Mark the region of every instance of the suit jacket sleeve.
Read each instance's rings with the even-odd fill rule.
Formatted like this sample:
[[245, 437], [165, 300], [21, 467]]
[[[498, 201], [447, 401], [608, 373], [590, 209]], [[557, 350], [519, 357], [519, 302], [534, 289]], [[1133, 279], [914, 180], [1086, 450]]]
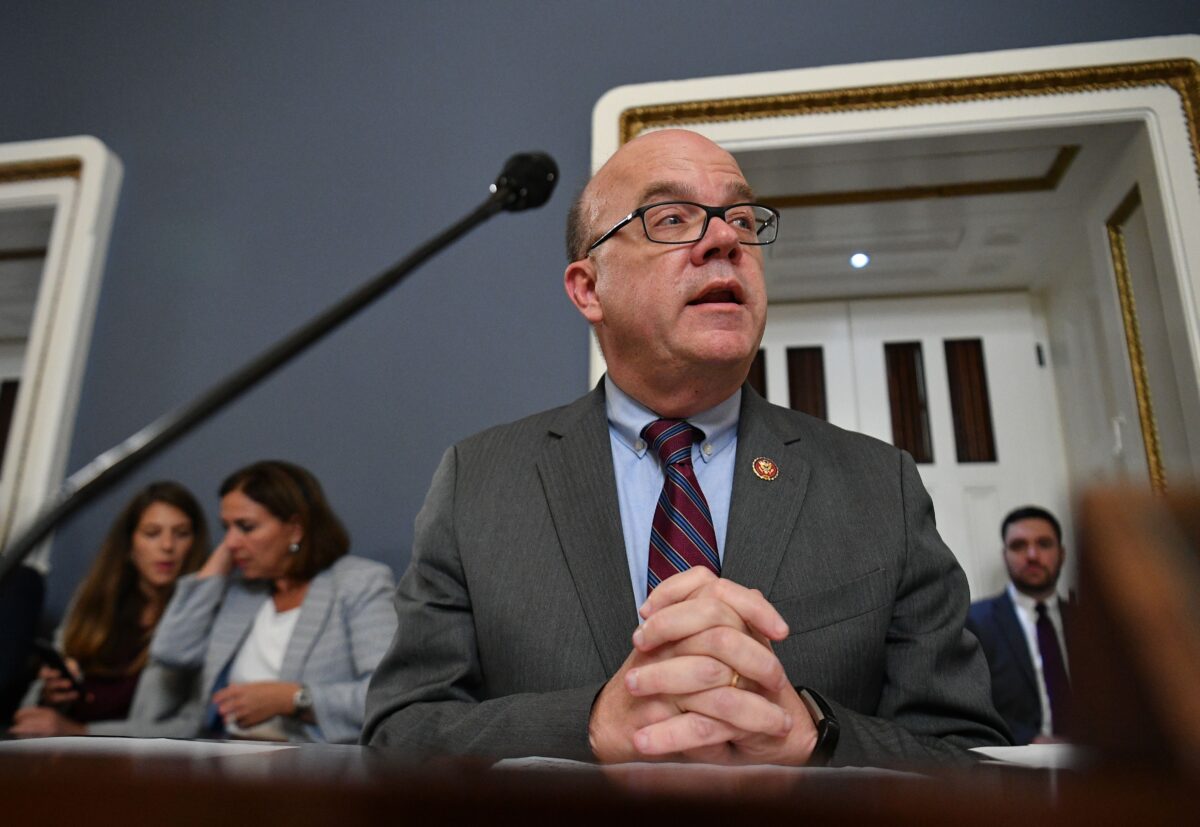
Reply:
[[[394, 635], [396, 622], [391, 602], [395, 582], [391, 570], [383, 565], [356, 560], [356, 567], [338, 583], [339, 598], [334, 608], [339, 617], [327, 621], [320, 634], [329, 637], [329, 641], [318, 641], [311, 656], [305, 661], [302, 676], [312, 695], [316, 725], [288, 719], [287, 724], [299, 723], [304, 730], [303, 739], [333, 743], [356, 743], [362, 728], [367, 688], [372, 675]], [[322, 643], [333, 644], [349, 652], [329, 652]]]
[[935, 528], [932, 504], [910, 457], [902, 452], [900, 465], [906, 550], [888, 629], [884, 663], [884, 679], [875, 713], [870, 715], [839, 705], [836, 698], [830, 698], [843, 730], [832, 762], [841, 765], [887, 765], [972, 760], [964, 748], [1007, 743], [1004, 725], [991, 704], [987, 666], [976, 640], [963, 630], [969, 599], [965, 576]]
[[173, 596], [155, 631], [151, 644], [150, 657], [169, 667], [179, 669], [198, 669], [203, 666], [215, 618], [220, 608], [230, 579], [222, 576], [199, 578], [193, 573], [179, 579]]
[[363, 743], [403, 748], [411, 754], [478, 754], [497, 758], [534, 755], [559, 756], [586, 760], [592, 758], [587, 735], [591, 705], [604, 682], [547, 692], [526, 692], [485, 699], [472, 604], [458, 550], [455, 526], [456, 448], [447, 450], [436, 472], [423, 507], [416, 520], [412, 560], [397, 589], [395, 601], [398, 629], [393, 645], [376, 672], [368, 691]]

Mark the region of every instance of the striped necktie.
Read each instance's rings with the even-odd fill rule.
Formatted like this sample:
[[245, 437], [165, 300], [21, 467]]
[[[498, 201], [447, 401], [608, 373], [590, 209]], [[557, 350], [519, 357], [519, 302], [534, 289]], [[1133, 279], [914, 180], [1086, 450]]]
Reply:
[[697, 565], [705, 566], [718, 575], [721, 567], [710, 510], [695, 475], [691, 460], [691, 447], [694, 442], [703, 440], [704, 433], [685, 421], [660, 419], [644, 427], [641, 436], [659, 456], [664, 470], [664, 485], [656, 506], [652, 524], [649, 555], [647, 594], [668, 577]]

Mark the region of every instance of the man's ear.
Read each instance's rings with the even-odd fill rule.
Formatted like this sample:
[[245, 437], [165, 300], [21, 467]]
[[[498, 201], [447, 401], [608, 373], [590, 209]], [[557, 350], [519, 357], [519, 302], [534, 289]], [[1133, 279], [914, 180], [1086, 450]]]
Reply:
[[599, 324], [604, 319], [597, 292], [597, 269], [591, 257], [586, 257], [568, 264], [564, 274], [564, 286], [568, 297], [586, 319], [593, 325]]

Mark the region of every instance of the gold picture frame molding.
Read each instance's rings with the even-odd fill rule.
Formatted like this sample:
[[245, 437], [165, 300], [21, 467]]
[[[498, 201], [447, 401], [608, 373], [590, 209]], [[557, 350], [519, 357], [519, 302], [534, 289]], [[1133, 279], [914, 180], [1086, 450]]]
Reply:
[[[644, 131], [667, 127], [872, 110], [1134, 89], [1156, 86], [1171, 89], [1178, 97], [1188, 136], [1194, 171], [1200, 184], [1200, 62], [1183, 58], [1025, 72], [748, 97], [723, 98], [631, 107], [621, 112], [619, 119], [620, 142], [624, 144]], [[1152, 491], [1161, 494], [1168, 490], [1146, 370], [1122, 226], [1142, 201], [1136, 185], [1106, 221], [1106, 226]], [[936, 197], [935, 191], [923, 197]]]
[[1178, 95], [1186, 122], [1196, 172], [1200, 177], [1200, 134], [1196, 118], [1200, 110], [1200, 64], [1188, 58], [1025, 72], [759, 96], [724, 98], [629, 107], [619, 115], [620, 144], [650, 129], [745, 120], [842, 113], [858, 111], [999, 100], [1009, 98], [1073, 94], [1159, 86], [1169, 87]]
[[913, 200], [961, 198], [1005, 194], [1051, 191], [1055, 190], [1081, 149], [1080, 145], [1068, 145], [1060, 148], [1046, 172], [1040, 176], [972, 181], [868, 190], [854, 190], [761, 196], [758, 201], [779, 210], [802, 208], [869, 204]]
[[82, 159], [67, 157], [35, 161], [0, 164], [0, 185], [27, 181], [42, 180], [65, 177], [81, 179], [83, 164]]
[[1135, 185], [1106, 220], [1105, 224], [1121, 313], [1141, 429], [1152, 490], [1159, 494], [1165, 494], [1167, 490], [1166, 477], [1142, 344], [1131, 274], [1125, 241], [1124, 226], [1134, 212], [1142, 203], [1139, 187]]

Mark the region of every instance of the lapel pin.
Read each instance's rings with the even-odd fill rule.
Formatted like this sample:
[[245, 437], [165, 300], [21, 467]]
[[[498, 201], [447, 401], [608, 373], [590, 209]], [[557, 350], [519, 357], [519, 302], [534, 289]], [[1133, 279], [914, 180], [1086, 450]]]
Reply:
[[765, 481], [773, 481], [779, 476], [779, 466], [772, 460], [765, 457], [759, 457], [753, 460], [752, 467], [754, 472], [757, 477]]

